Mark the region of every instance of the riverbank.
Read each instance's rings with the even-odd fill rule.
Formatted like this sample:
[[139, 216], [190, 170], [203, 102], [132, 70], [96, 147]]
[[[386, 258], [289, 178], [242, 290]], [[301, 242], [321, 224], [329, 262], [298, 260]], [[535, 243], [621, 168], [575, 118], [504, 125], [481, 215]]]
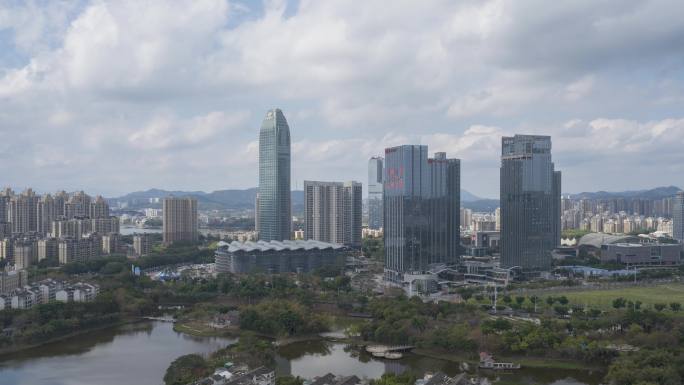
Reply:
[[[606, 371], [604, 367], [576, 360], [541, 357], [515, 356], [499, 356], [501, 361], [520, 363], [523, 368], [575, 370], [591, 370]], [[372, 342], [350, 337], [334, 337], [317, 334], [310, 334], [288, 337], [280, 337], [258, 333], [254, 333], [258, 336], [274, 341], [275, 346], [279, 348], [298, 343], [314, 341], [328, 341], [355, 345], [361, 348], [366, 345], [377, 344]], [[475, 368], [478, 364], [478, 360], [471, 356], [446, 352], [434, 349], [413, 349], [411, 353], [419, 356], [457, 363], [465, 362]], [[234, 327], [229, 330], [219, 329], [196, 328], [188, 324], [178, 323], [174, 325], [174, 330], [194, 336], [203, 337], [219, 337], [239, 334], [240, 328]]]
[[[497, 361], [519, 363], [524, 368], [553, 369], [578, 370], [594, 370], [605, 371], [607, 368], [575, 360], [540, 357], [530, 357], [524, 356], [520, 357], [510, 356], [497, 356]], [[456, 354], [430, 349], [414, 349], [411, 353], [430, 358], [441, 359], [456, 363], [465, 362], [476, 367], [480, 362], [477, 360], [462, 354]]]
[[216, 337], [233, 336], [239, 334], [240, 330], [239, 327], [233, 326], [226, 326], [222, 328], [215, 328], [201, 322], [176, 322], [173, 327], [173, 330], [177, 332], [186, 334], [197, 337]]
[[53, 343], [58, 342], [93, 332], [105, 329], [122, 326], [139, 322], [146, 322], [144, 318], [128, 318], [90, 328], [83, 329], [60, 336], [54, 337], [38, 343], [32, 344], [14, 345], [10, 347], [0, 348], [0, 361], [2, 357], [11, 354], [39, 347]]

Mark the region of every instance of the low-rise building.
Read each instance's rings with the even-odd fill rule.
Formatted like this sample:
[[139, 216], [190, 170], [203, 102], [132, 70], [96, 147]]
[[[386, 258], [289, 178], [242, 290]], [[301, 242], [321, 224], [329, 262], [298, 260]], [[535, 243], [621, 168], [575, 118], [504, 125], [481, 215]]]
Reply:
[[99, 286], [94, 284], [82, 283], [78, 283], [66, 286], [57, 291], [55, 297], [57, 301], [64, 302], [91, 302], [96, 298], [99, 292]]
[[682, 244], [639, 243], [615, 243], [613, 244], [602, 244], [600, 256], [602, 263], [616, 263], [628, 265], [677, 265], [681, 264]]
[[219, 242], [215, 256], [216, 262], [216, 272], [221, 273], [247, 273], [260, 271], [267, 273], [308, 272], [323, 267], [344, 267], [345, 258], [349, 251], [347, 247], [341, 245], [311, 240], [303, 241], [271, 241], [247, 242], [241, 243], [236, 241], [231, 243]]

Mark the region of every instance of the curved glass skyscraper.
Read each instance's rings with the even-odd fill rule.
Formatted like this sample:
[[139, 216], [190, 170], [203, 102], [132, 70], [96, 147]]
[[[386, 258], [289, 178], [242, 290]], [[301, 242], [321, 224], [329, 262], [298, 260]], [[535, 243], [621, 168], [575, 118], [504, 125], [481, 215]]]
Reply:
[[279, 241], [291, 239], [291, 187], [290, 164], [291, 155], [289, 126], [280, 108], [268, 111], [261, 126], [259, 142], [259, 186], [257, 208], [257, 228], [260, 240], [269, 241], [275, 240]]

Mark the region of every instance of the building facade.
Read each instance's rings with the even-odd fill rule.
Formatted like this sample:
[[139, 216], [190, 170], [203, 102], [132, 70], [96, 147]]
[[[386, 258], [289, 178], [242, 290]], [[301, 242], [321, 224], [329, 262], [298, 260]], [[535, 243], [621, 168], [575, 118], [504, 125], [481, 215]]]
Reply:
[[257, 217], [259, 240], [270, 241], [274, 240], [279, 241], [291, 239], [292, 218], [291, 213], [291, 169], [290, 130], [284, 115], [280, 109], [274, 109], [267, 112], [260, 129], [259, 146], [259, 183]]
[[681, 191], [676, 194], [672, 208], [673, 219], [672, 224], [672, 228], [673, 238], [679, 240], [680, 242], [684, 242], [684, 191]]
[[344, 267], [345, 259], [349, 249], [341, 245], [310, 240], [306, 241], [289, 241], [253, 242], [249, 241], [243, 243], [235, 241], [231, 243], [219, 242], [215, 257], [217, 273], [227, 273], [242, 274], [258, 272], [274, 274], [291, 272], [302, 273], [325, 267], [340, 268]]
[[361, 246], [362, 221], [362, 185], [358, 182], [334, 182], [304, 181], [304, 240], [310, 239], [323, 242], [342, 244], [357, 248]]
[[551, 251], [560, 244], [560, 215], [561, 175], [559, 171], [555, 171], [551, 155], [551, 140], [550, 136], [516, 135], [502, 138], [502, 150], [500, 174], [501, 230], [501, 266], [507, 268], [519, 266], [525, 270], [536, 271], [549, 270], [552, 259]]
[[384, 209], [385, 278], [390, 281], [401, 282], [404, 274], [424, 272], [433, 264], [454, 263], [460, 255], [460, 159], [447, 159], [445, 153], [436, 153], [434, 159], [428, 159], [427, 146], [421, 145], [404, 145], [385, 149], [384, 192]]
[[163, 244], [166, 246], [180, 242], [189, 242], [193, 243], [198, 241], [198, 223], [197, 200], [190, 197], [176, 198], [178, 197], [168, 197], [163, 199]]
[[373, 157], [369, 160], [368, 169], [368, 227], [375, 230], [383, 228], [383, 181], [384, 159], [381, 157]]
[[152, 250], [152, 240], [149, 234], [143, 234], [135, 234], [133, 238], [133, 246], [136, 256], [144, 256], [150, 254]]

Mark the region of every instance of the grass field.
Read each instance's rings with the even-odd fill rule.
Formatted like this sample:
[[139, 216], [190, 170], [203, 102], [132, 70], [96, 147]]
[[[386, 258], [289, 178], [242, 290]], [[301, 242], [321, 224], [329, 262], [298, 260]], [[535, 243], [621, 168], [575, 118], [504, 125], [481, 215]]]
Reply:
[[679, 302], [684, 308], [684, 284], [674, 283], [648, 287], [634, 287], [604, 290], [580, 291], [557, 292], [549, 295], [556, 297], [564, 295], [569, 299], [571, 304], [584, 305], [603, 308], [612, 308], [612, 301], [617, 298], [621, 297], [631, 301], [641, 301], [644, 306], [649, 307], [656, 303], [668, 304], [672, 302]]

